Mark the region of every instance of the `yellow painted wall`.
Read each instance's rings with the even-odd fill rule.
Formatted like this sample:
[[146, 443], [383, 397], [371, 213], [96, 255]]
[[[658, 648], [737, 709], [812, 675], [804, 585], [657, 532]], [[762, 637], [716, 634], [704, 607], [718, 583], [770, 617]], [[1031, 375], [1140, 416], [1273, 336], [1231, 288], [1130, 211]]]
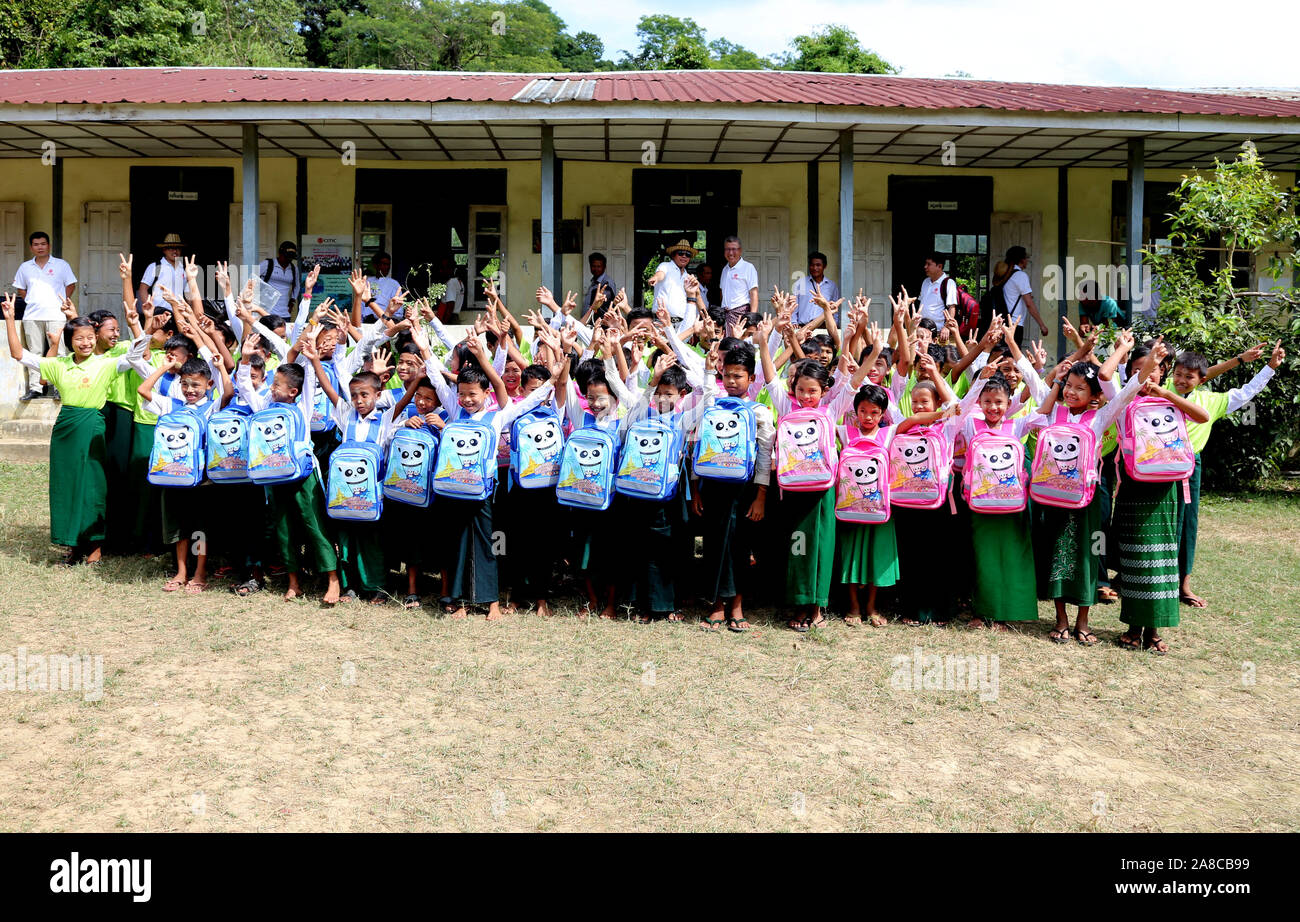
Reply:
[[[6, 159], [0, 175], [0, 201], [24, 203], [25, 227], [22, 244], [25, 258], [30, 258], [26, 242], [26, 234], [38, 230], [53, 233], [53, 203], [52, 168], [42, 164], [38, 157], [21, 159]], [[64, 240], [52, 240], [53, 252], [62, 256], [65, 252]], [[3, 281], [10, 282], [17, 265], [10, 267], [0, 267], [9, 274]], [[65, 162], [65, 184], [67, 166]]]

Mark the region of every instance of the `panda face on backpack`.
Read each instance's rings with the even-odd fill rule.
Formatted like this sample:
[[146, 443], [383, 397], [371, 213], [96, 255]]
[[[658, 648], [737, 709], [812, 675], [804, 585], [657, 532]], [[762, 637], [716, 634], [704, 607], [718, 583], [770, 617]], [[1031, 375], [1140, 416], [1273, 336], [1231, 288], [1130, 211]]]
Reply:
[[197, 411], [187, 406], [161, 416], [155, 427], [147, 478], [150, 483], [161, 486], [189, 487], [196, 486], [203, 481], [205, 463], [203, 438], [206, 419]]
[[207, 425], [207, 460], [208, 476], [215, 482], [248, 482], [248, 463], [249, 431], [248, 418], [243, 414], [229, 409], [212, 414]]
[[350, 441], [339, 446], [330, 456], [327, 490], [327, 512], [332, 518], [372, 522], [378, 520], [382, 512], [383, 493], [380, 487], [381, 477], [382, 455], [377, 444], [372, 442]]
[[680, 481], [684, 436], [682, 429], [672, 421], [672, 417], [660, 416], [633, 424], [627, 435], [615, 484], [618, 493], [661, 501], [669, 499], [675, 495]]
[[428, 429], [401, 429], [395, 433], [388, 449], [387, 470], [382, 487], [385, 498], [411, 505], [427, 507], [432, 499], [432, 475], [437, 453], [437, 442], [435, 437]]
[[515, 483], [526, 488], [554, 487], [558, 481], [563, 441], [562, 425], [559, 419], [550, 409], [540, 409], [516, 419], [511, 427], [512, 443], [511, 467]]

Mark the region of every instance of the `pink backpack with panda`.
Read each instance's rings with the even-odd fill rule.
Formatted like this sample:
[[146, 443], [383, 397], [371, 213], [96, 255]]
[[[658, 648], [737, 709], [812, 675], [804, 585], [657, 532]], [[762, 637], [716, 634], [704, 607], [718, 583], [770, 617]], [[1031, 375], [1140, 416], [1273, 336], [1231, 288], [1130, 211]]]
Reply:
[[948, 441], [941, 430], [934, 427], [924, 426], [895, 434], [890, 447], [890, 501], [893, 506], [921, 509], [938, 509], [947, 498], [952, 462]]
[[887, 433], [882, 441], [860, 435], [840, 453], [836, 492], [835, 516], [838, 521], [861, 524], [882, 524], [890, 519], [890, 468]]
[[1069, 422], [1069, 410], [1063, 406], [1056, 406], [1052, 423], [1040, 430], [1031, 469], [1030, 496], [1036, 503], [1070, 509], [1086, 508], [1093, 499], [1099, 475], [1097, 439], [1089, 423], [1097, 411], [1087, 410], [1076, 423]]
[[1126, 406], [1119, 444], [1127, 472], [1134, 480], [1146, 482], [1165, 482], [1185, 480], [1194, 472], [1195, 456], [1188, 437], [1184, 413], [1164, 398], [1138, 397]]
[[782, 417], [777, 426], [777, 482], [782, 489], [796, 491], [817, 491], [834, 487], [838, 460], [834, 423], [827, 412], [820, 408], [804, 408], [794, 410]]
[[1012, 434], [1005, 434], [991, 427], [982, 419], [974, 419], [975, 433], [967, 444], [963, 483], [963, 497], [972, 511], [983, 513], [1015, 513], [1024, 510], [1028, 501], [1023, 443]]

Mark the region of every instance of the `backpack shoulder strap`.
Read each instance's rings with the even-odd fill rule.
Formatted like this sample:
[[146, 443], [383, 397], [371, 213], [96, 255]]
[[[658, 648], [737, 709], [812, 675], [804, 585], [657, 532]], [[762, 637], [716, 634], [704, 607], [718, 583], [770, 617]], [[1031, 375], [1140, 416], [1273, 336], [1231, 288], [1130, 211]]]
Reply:
[[262, 281], [269, 283], [274, 270], [274, 258], [268, 258], [265, 262], [265, 271], [262, 277]]

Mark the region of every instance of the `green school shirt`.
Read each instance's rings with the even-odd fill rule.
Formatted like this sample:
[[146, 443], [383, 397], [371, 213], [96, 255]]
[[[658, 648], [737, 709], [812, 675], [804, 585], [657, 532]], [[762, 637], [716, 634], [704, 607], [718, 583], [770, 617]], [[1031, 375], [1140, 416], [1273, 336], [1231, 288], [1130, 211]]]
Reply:
[[[136, 389], [139, 383], [138, 375], [134, 375], [137, 379], [133, 384], [131, 379], [135, 372], [117, 374], [109, 385], [108, 396], [109, 401], [124, 408], [134, 410], [135, 403], [138, 396]], [[130, 343], [126, 341], [121, 341], [103, 355], [113, 358], [115, 362], [128, 351]]]
[[[157, 423], [157, 415], [144, 410], [145, 402], [138, 394], [138, 387], [144, 381], [133, 368], [122, 377], [130, 377], [133, 381], [132, 389], [135, 396], [135, 403], [133, 409], [133, 422], [144, 425], [153, 425]], [[149, 354], [148, 360], [151, 367], [155, 369], [161, 366], [164, 362], [166, 357], [164, 352], [158, 349], [153, 349]]]
[[116, 369], [117, 358], [105, 354], [91, 356], [79, 364], [75, 363], [71, 355], [51, 358], [41, 358], [40, 363], [40, 376], [58, 389], [61, 401], [66, 406], [95, 409], [101, 409], [108, 400], [110, 388], [118, 375]]
[[1185, 397], [1190, 402], [1204, 409], [1209, 413], [1210, 419], [1205, 423], [1197, 423], [1187, 420], [1186, 427], [1190, 443], [1195, 453], [1200, 454], [1208, 442], [1214, 422], [1225, 417], [1228, 412], [1229, 396], [1227, 392], [1216, 392], [1198, 386]]

